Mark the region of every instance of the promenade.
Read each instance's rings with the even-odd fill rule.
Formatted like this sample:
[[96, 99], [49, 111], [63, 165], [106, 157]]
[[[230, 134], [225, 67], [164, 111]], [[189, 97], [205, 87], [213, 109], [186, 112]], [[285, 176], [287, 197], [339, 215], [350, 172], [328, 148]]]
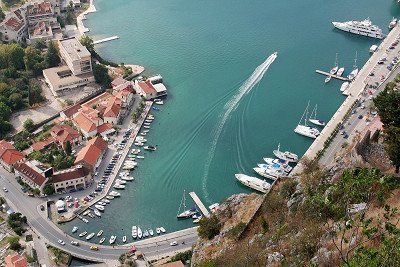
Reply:
[[[390, 45], [400, 36], [400, 27], [398, 24], [379, 45], [378, 49], [370, 58], [359, 72], [355, 79], [351, 82], [348, 88], [349, 95], [336, 112], [321, 132], [321, 133], [308, 149], [303, 156], [304, 158], [313, 159], [316, 157], [318, 152], [324, 149], [324, 143], [331, 135], [339, 123], [342, 123], [346, 115], [353, 105], [360, 97], [361, 94], [364, 90], [370, 80], [369, 74], [378, 68], [378, 62], [385, 54], [388, 59], [398, 54], [398, 46], [393, 51], [389, 49]], [[301, 162], [292, 170], [291, 175], [295, 175], [301, 172], [302, 169]], [[383, 75], [385, 80], [390, 76], [390, 72], [385, 66], [386, 74], [378, 73], [374, 76]]]

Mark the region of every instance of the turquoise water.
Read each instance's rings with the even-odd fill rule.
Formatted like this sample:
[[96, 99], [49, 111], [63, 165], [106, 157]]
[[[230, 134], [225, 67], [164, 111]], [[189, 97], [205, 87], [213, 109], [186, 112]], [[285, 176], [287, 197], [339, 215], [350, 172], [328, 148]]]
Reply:
[[[283, 0], [215, 1], [161, 0], [108, 1], [95, 0], [97, 12], [89, 15], [85, 25], [92, 30], [88, 33], [95, 38], [118, 35], [121, 39], [96, 46], [99, 53], [111, 61], [144, 65], [150, 73], [161, 73], [169, 90], [168, 100], [159, 112], [152, 112], [157, 117], [147, 138], [150, 144], [159, 145], [155, 153], [147, 153], [134, 174], [136, 180], [123, 192], [123, 196], [108, 206], [101, 220], [84, 225], [77, 221], [65, 226], [69, 229], [76, 225], [89, 231], [105, 230], [107, 236], [113, 234], [130, 236], [130, 227], [135, 224], [144, 228], [162, 225], [169, 231], [181, 229], [193, 225], [191, 221], [176, 221], [176, 216], [183, 190], [196, 192], [206, 205], [218, 202], [235, 193], [251, 192], [234, 180], [234, 174], [240, 172], [253, 175], [252, 169], [265, 156], [270, 156], [279, 142], [282, 147], [302, 155], [311, 143], [310, 139], [296, 135], [293, 131], [308, 101], [313, 105], [318, 104], [319, 118], [328, 120], [344, 99], [339, 90], [341, 83], [336, 80], [324, 85], [324, 78], [315, 73], [316, 69], [330, 70], [335, 60], [335, 53], [339, 52], [339, 65], [345, 67], [348, 74], [353, 64], [354, 56], [358, 50], [358, 66], [362, 65], [369, 57], [368, 48], [378, 40], [343, 33], [333, 29], [331, 21], [369, 18], [386, 32], [390, 18], [400, 15], [395, 1], [353, 0], [324, 1], [310, 0], [297, 1]], [[235, 95], [242, 84], [263, 61], [276, 50], [279, 54], [258, 85], [245, 95], [223, 123], [223, 117], [227, 109], [226, 105]], [[219, 126], [222, 130], [217, 139]]]

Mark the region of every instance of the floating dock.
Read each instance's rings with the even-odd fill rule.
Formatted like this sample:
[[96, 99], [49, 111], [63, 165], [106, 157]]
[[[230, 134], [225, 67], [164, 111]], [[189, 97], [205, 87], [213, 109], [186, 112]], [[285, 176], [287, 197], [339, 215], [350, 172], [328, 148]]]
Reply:
[[338, 79], [344, 81], [351, 81], [348, 78], [340, 76], [329, 74], [331, 73], [319, 70], [316, 70], [316, 73], [327, 76], [331, 76], [333, 78]]
[[208, 218], [210, 217], [210, 213], [209, 212], [205, 206], [195, 192], [190, 192], [189, 194], [193, 200], [204, 216]]
[[109, 37], [102, 39], [94, 41], [93, 44], [99, 44], [105, 42], [106, 42], [110, 41], [115, 40], [120, 38], [117, 36], [113, 36]]

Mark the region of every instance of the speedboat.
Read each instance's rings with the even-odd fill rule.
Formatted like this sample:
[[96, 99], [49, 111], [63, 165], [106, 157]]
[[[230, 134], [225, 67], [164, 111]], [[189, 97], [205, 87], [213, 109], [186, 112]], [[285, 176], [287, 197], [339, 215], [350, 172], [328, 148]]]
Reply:
[[157, 227], [156, 230], [156, 232], [158, 235], [161, 234], [161, 231], [159, 227]]
[[111, 244], [115, 243], [115, 241], [117, 237], [117, 236], [112, 235], [109, 240], [110, 245]]
[[77, 232], [78, 228], [77, 226], [74, 226], [72, 230], [72, 234], [73, 233]]
[[164, 227], [159, 227], [159, 228], [162, 233], [166, 233], [166, 231]]
[[289, 162], [297, 162], [298, 160], [298, 155], [295, 154], [291, 152], [287, 151], [283, 152], [284, 151], [280, 151], [280, 144], [279, 144], [277, 149], [272, 151], [274, 152], [273, 153], [277, 158], [285, 160]]
[[345, 70], [345, 69], [346, 68], [343, 67], [339, 68], [336, 75], [340, 77], [342, 76]]
[[331, 80], [331, 76], [330, 75], [328, 76], [327, 77], [324, 82], [327, 83]]
[[94, 208], [93, 211], [94, 212], [96, 216], [101, 217], [101, 215], [100, 211]]
[[128, 181], [133, 181], [134, 179], [134, 177], [130, 176], [125, 176], [120, 178], [123, 180]]
[[137, 156], [138, 159], [144, 159], [146, 157], [142, 156]]
[[104, 237], [100, 239], [99, 244], [101, 244], [105, 241], [105, 237]]
[[278, 174], [273, 171], [272, 171], [269, 169], [265, 169], [257, 167], [256, 167], [252, 169], [254, 170], [254, 171], [261, 176], [269, 179], [276, 180], [278, 176]]
[[389, 24], [389, 29], [393, 29], [397, 24], [398, 23], [398, 19], [393, 17], [393, 18]]
[[137, 230], [137, 236], [140, 240], [143, 236], [143, 233], [140, 227], [138, 227]]
[[125, 189], [125, 185], [117, 184], [116, 183], [113, 187], [116, 189], [120, 189], [118, 190], [122, 189], [120, 190]]
[[154, 103], [159, 105], [163, 105], [165, 103], [161, 100], [157, 101], [154, 102]]
[[104, 206], [96, 204], [97, 205], [94, 205], [96, 209], [101, 210], [99, 211], [104, 211], [105, 210]]
[[87, 231], [85, 231], [81, 233], [80, 232], [79, 237], [82, 237], [86, 235], [87, 233]]
[[138, 230], [137, 226], [133, 225], [135, 226], [132, 226], [132, 236], [135, 240], [138, 236], [138, 231], [136, 230]]
[[193, 215], [197, 213], [197, 209], [195, 208], [191, 208], [191, 209], [183, 211], [183, 212], [177, 215], [177, 218], [180, 219], [184, 219], [189, 218]]
[[259, 179], [255, 177], [248, 176], [244, 174], [235, 174], [236, 179], [238, 180], [244, 185], [260, 192], [265, 193], [270, 189], [271, 185], [267, 182], [263, 180]]
[[353, 80], [357, 75], [359, 70], [357, 69], [359, 68], [355, 68], [355, 70], [354, 68], [348, 76], [348, 79]]
[[122, 185], [126, 184], [126, 181], [121, 179], [116, 179], [115, 182], [117, 184], [122, 184]]
[[152, 236], [154, 235], [154, 231], [153, 230], [149, 228], [148, 231], [151, 237]]
[[349, 82], [344, 82], [341, 86], [340, 91], [342, 92], [346, 90], [349, 86]]
[[143, 233], [143, 237], [145, 238], [149, 236], [149, 234], [148, 230], [145, 230]]
[[97, 237], [99, 237], [103, 234], [103, 230], [101, 230], [97, 233]]
[[90, 233], [90, 234], [86, 236], [86, 240], [89, 240], [94, 237], [95, 233]]
[[144, 146], [144, 148], [145, 150], [154, 151], [157, 149], [155, 146]]
[[126, 243], [127, 239], [126, 235], [125, 237], [124, 235], [122, 239], [123, 243]]

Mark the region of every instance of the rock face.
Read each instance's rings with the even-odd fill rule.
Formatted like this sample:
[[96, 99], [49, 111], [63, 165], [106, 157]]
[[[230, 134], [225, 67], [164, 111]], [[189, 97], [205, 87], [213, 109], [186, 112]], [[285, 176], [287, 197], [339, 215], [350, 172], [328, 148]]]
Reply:
[[242, 194], [233, 195], [220, 204], [220, 208], [216, 214], [222, 224], [222, 228], [219, 235], [215, 236], [212, 240], [199, 239], [196, 244], [193, 250], [192, 263], [194, 265], [207, 259], [213, 258], [224, 252], [234, 241], [231, 237], [228, 236], [229, 231], [239, 223], [242, 222], [247, 224], [255, 212], [263, 202], [263, 195], [253, 194]]

